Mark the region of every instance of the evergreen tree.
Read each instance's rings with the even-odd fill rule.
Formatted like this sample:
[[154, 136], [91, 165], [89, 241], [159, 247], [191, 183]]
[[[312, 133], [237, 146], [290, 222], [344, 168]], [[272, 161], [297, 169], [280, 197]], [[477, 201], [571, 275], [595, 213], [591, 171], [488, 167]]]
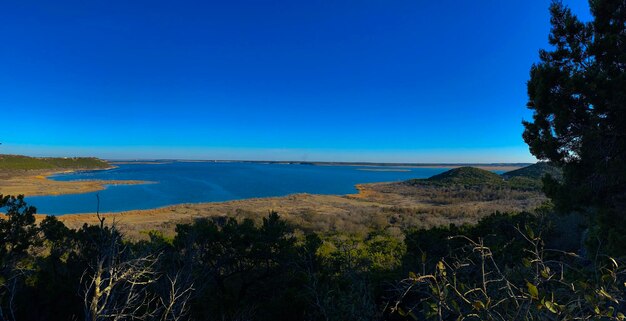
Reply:
[[533, 121], [524, 123], [525, 129], [523, 136], [531, 151], [538, 159], [552, 161], [564, 169], [564, 180], [560, 182], [547, 178], [545, 190], [560, 210], [576, 210], [586, 212], [592, 220], [595, 231], [592, 235], [599, 237], [608, 250], [615, 254], [626, 254], [626, 226], [622, 222], [626, 209], [626, 0], [591, 0], [590, 5], [593, 21], [582, 22], [566, 7], [560, 2], [553, 2], [551, 6], [551, 30], [549, 41], [554, 49], [540, 51], [540, 62], [532, 66], [528, 84], [529, 108], [534, 111]]

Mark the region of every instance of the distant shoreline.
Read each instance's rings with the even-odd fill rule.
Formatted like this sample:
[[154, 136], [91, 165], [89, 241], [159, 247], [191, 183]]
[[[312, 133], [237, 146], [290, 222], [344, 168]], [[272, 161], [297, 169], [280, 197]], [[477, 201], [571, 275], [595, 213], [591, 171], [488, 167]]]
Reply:
[[383, 172], [410, 172], [410, 170], [405, 168], [396, 168], [398, 169], [390, 168], [359, 168], [356, 170], [364, 171]]
[[182, 163], [239, 163], [262, 164], [306, 165], [319, 166], [350, 166], [373, 167], [392, 167], [415, 168], [455, 168], [468, 166], [488, 170], [500, 170], [509, 171], [532, 165], [534, 163], [398, 163], [376, 162], [341, 162], [319, 161], [274, 161], [252, 160], [196, 160], [174, 159], [148, 159], [144, 160], [106, 160], [111, 164], [159, 164]]
[[109, 164], [116, 165], [136, 164], [153, 165], [155, 165], [170, 164], [174, 162], [170, 161], [122, 161], [108, 161]]

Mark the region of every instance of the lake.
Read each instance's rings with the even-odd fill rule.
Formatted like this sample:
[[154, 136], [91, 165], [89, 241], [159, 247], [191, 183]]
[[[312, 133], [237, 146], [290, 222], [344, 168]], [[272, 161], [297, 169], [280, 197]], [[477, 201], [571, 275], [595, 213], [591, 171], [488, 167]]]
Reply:
[[100, 212], [117, 212], [142, 209], [148, 209], [183, 203], [215, 202], [251, 198], [281, 196], [297, 193], [326, 194], [344, 195], [356, 192], [355, 185], [361, 183], [400, 181], [415, 178], [425, 178], [449, 170], [445, 168], [372, 167], [366, 166], [328, 166], [297, 164], [275, 164], [224, 162], [175, 162], [163, 164], [122, 164], [114, 169], [102, 171], [87, 171], [55, 175], [50, 178], [61, 181], [84, 180], [140, 180], [157, 182], [153, 184], [107, 186], [105, 190], [91, 193], [48, 196], [28, 197], [26, 202], [37, 207], [39, 213], [54, 215], [95, 212], [97, 208], [97, 195], [100, 195]]

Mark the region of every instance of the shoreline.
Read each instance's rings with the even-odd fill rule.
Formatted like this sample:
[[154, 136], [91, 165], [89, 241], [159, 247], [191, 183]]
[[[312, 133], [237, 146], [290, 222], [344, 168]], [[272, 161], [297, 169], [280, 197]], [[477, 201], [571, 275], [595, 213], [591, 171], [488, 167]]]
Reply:
[[[291, 199], [305, 196], [314, 197], [316, 196], [334, 198], [342, 198], [356, 200], [367, 200], [369, 197], [373, 189], [377, 186], [395, 184], [399, 182], [376, 182], [372, 183], [359, 183], [354, 186], [356, 191], [354, 193], [344, 194], [320, 194], [301, 192], [303, 193], [296, 193], [280, 196], [254, 197], [221, 201], [205, 202], [190, 202], [166, 205], [153, 208], [139, 209], [115, 212], [101, 212], [100, 215], [109, 216], [113, 216], [123, 214], [139, 212], [161, 211], [181, 207], [189, 207], [203, 205], [217, 205], [235, 203], [245, 203], [257, 201]], [[81, 213], [55, 214], [38, 213], [34, 215], [43, 217], [48, 216], [54, 216], [58, 218], [65, 217], [74, 216], [78, 217], [82, 216], [97, 215], [97, 212], [85, 212]], [[148, 184], [157, 182], [152, 182], [146, 181]]]
[[[106, 224], [113, 224], [119, 227], [126, 236], [133, 239], [142, 239], [147, 237], [149, 231], [157, 231], [172, 236], [177, 224], [190, 223], [199, 218], [230, 217], [237, 219], [249, 218], [258, 221], [272, 211], [276, 211], [292, 225], [304, 231], [346, 231], [350, 233], [359, 233], [372, 226], [396, 229], [410, 227], [420, 227], [425, 228], [453, 223], [459, 225], [476, 222], [480, 218], [497, 211], [504, 212], [513, 212], [530, 211], [545, 201], [545, 197], [542, 193], [522, 191], [511, 196], [495, 199], [467, 199], [450, 196], [444, 189], [434, 193], [443, 193], [452, 200], [443, 203], [432, 196], [433, 190], [425, 190], [408, 187], [399, 187], [393, 183], [356, 184], [357, 193], [341, 195], [330, 195], [301, 193], [284, 196], [243, 199], [219, 202], [185, 203], [165, 206], [157, 208], [99, 214], [106, 219]], [[79, 228], [85, 224], [99, 224], [96, 212], [58, 215], [54, 216], [69, 228]], [[36, 213], [36, 219], [39, 223], [46, 215]]]

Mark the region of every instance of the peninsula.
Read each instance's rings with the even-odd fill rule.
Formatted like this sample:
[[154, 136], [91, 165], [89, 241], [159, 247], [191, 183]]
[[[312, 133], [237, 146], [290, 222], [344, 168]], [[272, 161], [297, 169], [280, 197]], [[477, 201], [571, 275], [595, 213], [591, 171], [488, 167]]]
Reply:
[[146, 184], [152, 182], [132, 180], [104, 180], [58, 181], [48, 179], [52, 175], [77, 171], [96, 170], [105, 170], [115, 168], [106, 161], [97, 158], [73, 157], [56, 158], [48, 157], [32, 157], [17, 155], [0, 155], [0, 195], [17, 195], [21, 194], [31, 196], [74, 194], [87, 193], [102, 190], [108, 185]]

